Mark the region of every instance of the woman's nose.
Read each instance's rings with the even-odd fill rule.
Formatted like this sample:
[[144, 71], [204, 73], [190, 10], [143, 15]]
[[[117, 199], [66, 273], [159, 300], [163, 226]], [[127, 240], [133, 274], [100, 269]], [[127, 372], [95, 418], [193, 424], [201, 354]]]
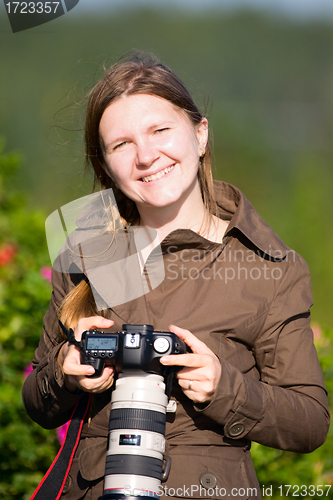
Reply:
[[137, 166], [142, 167], [150, 167], [155, 161], [159, 156], [159, 154], [157, 150], [150, 144], [148, 140], [144, 140], [137, 144]]

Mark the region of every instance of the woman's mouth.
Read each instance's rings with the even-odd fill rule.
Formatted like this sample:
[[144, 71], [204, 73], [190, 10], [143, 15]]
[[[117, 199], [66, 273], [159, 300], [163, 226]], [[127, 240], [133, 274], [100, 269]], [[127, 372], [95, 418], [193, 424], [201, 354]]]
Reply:
[[150, 182], [154, 180], [156, 180], [162, 177], [166, 174], [170, 172], [174, 167], [174, 165], [167, 167], [164, 169], [160, 171], [155, 174], [149, 175], [141, 178], [141, 181], [146, 182]]

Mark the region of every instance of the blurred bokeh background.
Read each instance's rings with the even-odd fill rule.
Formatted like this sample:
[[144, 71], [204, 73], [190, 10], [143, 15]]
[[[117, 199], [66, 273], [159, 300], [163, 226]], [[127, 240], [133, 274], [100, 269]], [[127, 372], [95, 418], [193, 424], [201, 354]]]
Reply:
[[[213, 133], [214, 153], [214, 177], [237, 185], [282, 239], [304, 257], [310, 265], [314, 297], [312, 312], [315, 338], [328, 389], [332, 386], [333, 358], [333, 230], [333, 0], [156, 0], [81, 0], [74, 9], [56, 20], [32, 29], [13, 34], [3, 4], [0, 5], [0, 210], [0, 449], [0, 498], [28, 499], [59, 447], [55, 432], [42, 430], [26, 417], [20, 398], [22, 382], [40, 335], [40, 326], [51, 292], [48, 280], [49, 262], [44, 232], [44, 220], [57, 207], [91, 192], [92, 176], [84, 173], [82, 129], [86, 94], [103, 73], [103, 69], [129, 50], [136, 49], [154, 52], [181, 77], [208, 118]], [[333, 450], [331, 433], [326, 444], [313, 454], [302, 456], [255, 446], [253, 453], [261, 483], [266, 485], [293, 484], [333, 484]]]

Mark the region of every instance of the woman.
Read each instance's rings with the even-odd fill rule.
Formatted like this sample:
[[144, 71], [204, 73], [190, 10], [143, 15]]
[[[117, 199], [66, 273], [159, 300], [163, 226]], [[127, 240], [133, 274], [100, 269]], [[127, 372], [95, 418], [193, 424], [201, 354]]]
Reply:
[[[156, 330], [172, 331], [185, 341], [191, 351], [187, 354], [164, 356], [160, 362], [166, 366], [180, 365], [172, 395], [177, 407], [176, 413], [168, 413], [166, 431], [167, 453], [172, 459], [171, 471], [163, 490], [165, 496], [211, 497], [260, 498], [260, 490], [250, 457], [250, 444], [252, 440], [264, 445], [297, 452], [310, 452], [323, 443], [328, 430], [329, 416], [325, 389], [314, 346], [310, 323], [311, 289], [307, 265], [296, 253], [287, 248], [260, 217], [239, 190], [225, 183], [212, 181], [207, 119], [202, 117], [184, 85], [168, 68], [144, 54], [122, 60], [112, 67], [91, 92], [86, 115], [86, 154], [101, 188], [112, 188], [125, 226], [146, 226], [157, 231], [163, 257], [165, 276], [161, 284], [142, 297], [98, 311], [87, 276], [53, 271], [53, 298], [45, 318], [43, 335], [34, 360], [34, 369], [25, 383], [23, 397], [28, 413], [41, 426], [53, 428], [67, 421], [75, 405], [86, 391], [93, 394], [89, 417], [84, 426], [63, 496], [68, 499], [97, 498], [102, 494], [111, 392], [114, 380], [112, 367], [106, 366], [101, 377], [89, 378], [95, 370], [88, 365], [81, 365], [79, 350], [64, 341], [58, 329], [57, 318], [74, 330], [77, 340], [85, 330], [110, 328], [115, 332], [121, 330], [122, 324], [153, 324]], [[109, 276], [110, 286], [117, 286]]]

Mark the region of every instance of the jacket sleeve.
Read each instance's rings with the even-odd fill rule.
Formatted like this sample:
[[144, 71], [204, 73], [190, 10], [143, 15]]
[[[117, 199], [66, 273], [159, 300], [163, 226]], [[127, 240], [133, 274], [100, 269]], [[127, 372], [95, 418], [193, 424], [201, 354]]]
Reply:
[[310, 316], [309, 309], [312, 304], [310, 279], [307, 264], [295, 253], [295, 260], [288, 267], [278, 286], [261, 330], [252, 348], [260, 375], [260, 380], [251, 378], [226, 361], [221, 359], [222, 373], [218, 389], [212, 402], [202, 410], [205, 415], [224, 426], [224, 433], [226, 437], [233, 439], [245, 438], [270, 447], [302, 453], [311, 452], [325, 442], [329, 426], [329, 414], [326, 391], [316, 351], [313, 342], [313, 335], [310, 325]]
[[68, 421], [77, 402], [82, 397], [83, 393], [73, 394], [66, 389], [61, 369], [57, 361], [57, 357], [60, 349], [64, 342], [60, 335], [58, 324], [57, 310], [64, 296], [69, 292], [73, 285], [68, 274], [63, 273], [53, 270], [52, 275], [53, 290], [49, 309], [44, 318], [43, 333], [38, 347], [35, 352], [35, 356], [32, 362], [33, 370], [29, 375], [24, 383], [22, 395], [24, 404], [27, 412], [32, 419], [44, 428], [54, 428], [63, 424]]

